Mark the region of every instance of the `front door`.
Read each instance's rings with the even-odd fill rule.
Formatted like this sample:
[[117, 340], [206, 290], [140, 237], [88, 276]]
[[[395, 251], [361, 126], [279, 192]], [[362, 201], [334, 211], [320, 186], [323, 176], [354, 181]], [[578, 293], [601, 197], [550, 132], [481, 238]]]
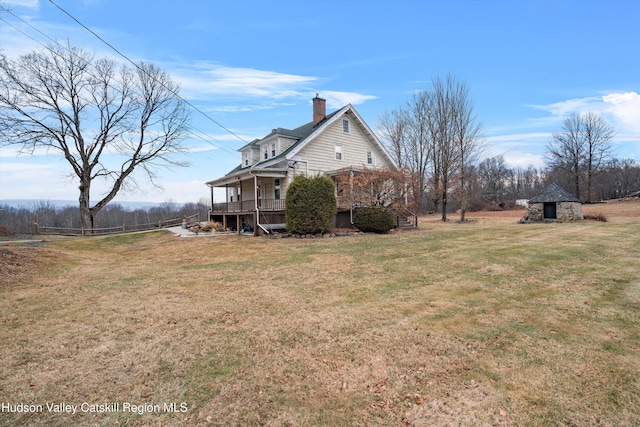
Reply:
[[548, 203], [544, 203], [543, 207], [544, 213], [544, 219], [555, 219], [557, 218], [556, 213], [556, 203], [546, 202]]

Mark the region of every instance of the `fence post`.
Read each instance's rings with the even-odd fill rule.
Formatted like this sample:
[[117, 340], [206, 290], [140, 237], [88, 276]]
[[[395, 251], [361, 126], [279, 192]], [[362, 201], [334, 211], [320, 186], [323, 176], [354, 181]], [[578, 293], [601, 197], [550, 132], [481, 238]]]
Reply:
[[38, 221], [38, 216], [36, 213], [34, 216], [34, 235], [38, 235], [39, 234]]

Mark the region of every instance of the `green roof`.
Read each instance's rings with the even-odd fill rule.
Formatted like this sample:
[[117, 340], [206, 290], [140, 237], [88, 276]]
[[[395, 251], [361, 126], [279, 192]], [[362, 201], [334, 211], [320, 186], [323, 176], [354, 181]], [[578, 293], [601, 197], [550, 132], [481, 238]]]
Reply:
[[[270, 162], [284, 157], [297, 146], [305, 140], [317, 129], [328, 120], [343, 109], [342, 108], [329, 114], [325, 118], [315, 125], [311, 121], [294, 129], [281, 128], [277, 128], [261, 139], [255, 139], [241, 148], [239, 151], [251, 146], [259, 146], [262, 141], [274, 135], [280, 135], [299, 139], [284, 151], [276, 156], [266, 160], [262, 160], [252, 165], [254, 166], [264, 162]], [[226, 176], [231, 175], [249, 167], [249, 166], [243, 168], [242, 163], [225, 175]]]

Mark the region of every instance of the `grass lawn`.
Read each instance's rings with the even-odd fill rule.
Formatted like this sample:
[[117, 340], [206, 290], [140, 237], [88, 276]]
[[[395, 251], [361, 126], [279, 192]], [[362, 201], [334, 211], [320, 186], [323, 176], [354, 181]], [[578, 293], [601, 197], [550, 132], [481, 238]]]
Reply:
[[521, 214], [468, 213], [475, 220], [464, 224], [438, 222], [437, 218], [423, 217], [419, 231], [322, 239], [273, 239], [231, 235], [190, 239], [178, 238], [165, 231], [109, 237], [51, 240], [38, 247], [0, 246], [0, 425], [113, 425], [418, 426], [460, 425], [465, 426], [631, 426], [640, 424], [640, 201], [584, 206], [585, 210], [605, 214], [609, 222], [586, 221], [563, 224], [515, 224]]

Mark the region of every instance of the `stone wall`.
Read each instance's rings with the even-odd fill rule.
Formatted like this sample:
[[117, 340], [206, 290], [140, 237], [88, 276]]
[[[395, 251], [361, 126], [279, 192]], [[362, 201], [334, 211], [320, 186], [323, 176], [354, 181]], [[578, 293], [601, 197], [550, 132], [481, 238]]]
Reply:
[[543, 222], [543, 221], [554, 222], [563, 222], [580, 220], [583, 218], [582, 214], [581, 203], [573, 202], [556, 202], [556, 219], [544, 219], [544, 203], [535, 203], [529, 204], [528, 212], [523, 218], [519, 220], [520, 223]]
[[571, 221], [580, 220], [584, 217], [582, 217], [581, 203], [573, 202], [559, 202], [556, 204], [557, 214], [557, 221]]

